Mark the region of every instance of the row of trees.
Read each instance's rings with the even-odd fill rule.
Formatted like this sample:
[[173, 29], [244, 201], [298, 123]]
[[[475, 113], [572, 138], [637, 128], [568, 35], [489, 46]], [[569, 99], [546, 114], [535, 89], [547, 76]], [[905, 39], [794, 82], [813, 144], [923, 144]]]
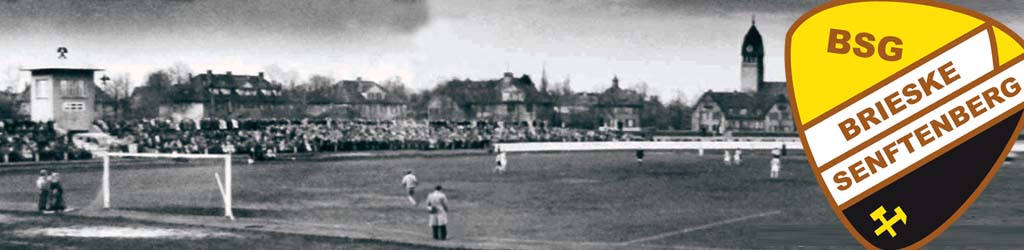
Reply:
[[[137, 87], [129, 74], [125, 73], [104, 77], [97, 84], [110, 98], [113, 104], [113, 119], [129, 119], [150, 118], [158, 115], [160, 104], [167, 101], [167, 93], [175, 85], [188, 83], [192, 71], [185, 63], [176, 63], [168, 67], [152, 72], [145, 76], [142, 84]], [[640, 122], [643, 126], [661, 130], [689, 130], [690, 107], [684, 94], [680, 92], [669, 101], [663, 101], [660, 96], [651, 94], [648, 85], [642, 82], [626, 87], [642, 95], [645, 107], [640, 115]], [[282, 85], [284, 98], [290, 103], [294, 104], [296, 110], [303, 110], [310, 93], [324, 90], [336, 82], [332, 77], [316, 74], [301, 80], [297, 72], [285, 70], [276, 65], [271, 65], [264, 68], [265, 76], [268, 80]], [[425, 119], [427, 115], [427, 107], [431, 97], [439, 94], [440, 84], [433, 88], [416, 90], [407, 87], [400, 77], [395, 76], [379, 82], [381, 86], [408, 102], [409, 118]], [[565, 123], [569, 126], [585, 128], [595, 128], [600, 126], [600, 114], [593, 112], [584, 112], [570, 117], [555, 117], [555, 124]], [[5, 91], [0, 91], [0, 117], [15, 117], [17, 108], [15, 99], [18, 94], [10, 87]], [[569, 79], [552, 84], [546, 91], [555, 100], [570, 98], [578, 93], [571, 86]], [[18, 81], [17, 72], [9, 74], [0, 74], [0, 80], [14, 87]], [[277, 114], [263, 114], [268, 115], [298, 118], [303, 112], [294, 112], [285, 110]]]

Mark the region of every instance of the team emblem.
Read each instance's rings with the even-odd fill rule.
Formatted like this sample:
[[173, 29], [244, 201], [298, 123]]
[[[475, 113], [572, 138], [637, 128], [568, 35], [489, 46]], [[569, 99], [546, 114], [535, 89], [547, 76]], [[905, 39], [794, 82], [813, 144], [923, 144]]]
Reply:
[[956, 220], [982, 192], [1002, 164], [1019, 132], [1024, 98], [1022, 91], [1024, 79], [1024, 44], [1019, 36], [998, 21], [968, 9], [943, 3], [920, 1], [837, 1], [820, 6], [803, 15], [788, 31], [786, 46], [786, 67], [791, 103], [795, 110], [795, 120], [812, 169], [829, 203], [848, 231], [866, 248], [920, 248], [938, 236]]

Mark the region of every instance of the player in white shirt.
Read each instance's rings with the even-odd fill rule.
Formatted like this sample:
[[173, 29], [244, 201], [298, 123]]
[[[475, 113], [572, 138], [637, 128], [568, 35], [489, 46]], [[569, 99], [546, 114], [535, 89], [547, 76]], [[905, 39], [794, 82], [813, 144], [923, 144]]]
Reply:
[[773, 150], [772, 153], [773, 157], [771, 161], [770, 160], [771, 168], [770, 177], [771, 179], [775, 179], [779, 177], [779, 174], [781, 166], [781, 162], [780, 157], [778, 153], [778, 150]]
[[432, 228], [433, 236], [435, 240], [445, 240], [447, 237], [447, 232], [446, 225], [448, 220], [447, 215], [448, 208], [446, 195], [441, 191], [442, 187], [438, 185], [433, 192], [428, 195], [426, 201], [429, 212], [430, 211], [429, 224]]
[[48, 171], [44, 169], [45, 170], [40, 170], [40, 176], [37, 178], [36, 183], [37, 189], [40, 191], [38, 205], [38, 211], [41, 213], [48, 211], [48, 203], [50, 196], [50, 185], [51, 187], [49, 176], [50, 176]]
[[418, 183], [418, 181], [416, 177], [410, 169], [403, 177], [401, 181], [403, 185], [407, 190], [407, 198], [413, 206], [418, 205], [414, 197], [415, 189]]
[[731, 165], [732, 158], [730, 155], [729, 150], [724, 150], [723, 156], [724, 164], [727, 166]]
[[733, 156], [733, 163], [736, 165], [741, 165], [742, 161], [741, 156], [742, 150], [738, 148], [737, 148], [734, 153]]
[[498, 173], [499, 174], [504, 174], [507, 168], [507, 162], [506, 153], [500, 150], [500, 148], [495, 148], [496, 152], [498, 152], [498, 153], [495, 159], [496, 165], [494, 172]]

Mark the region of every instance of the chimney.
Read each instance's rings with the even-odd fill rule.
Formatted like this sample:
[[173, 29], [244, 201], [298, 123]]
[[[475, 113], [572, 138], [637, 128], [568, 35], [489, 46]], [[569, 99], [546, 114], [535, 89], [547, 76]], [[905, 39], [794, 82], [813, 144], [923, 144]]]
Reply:
[[259, 72], [258, 75], [258, 77], [262, 80], [264, 80], [264, 72]]
[[358, 82], [362, 82], [362, 78], [361, 77], [357, 77], [356, 80]]
[[504, 83], [509, 83], [513, 81], [514, 80], [514, 76], [512, 72], [505, 72], [503, 76], [502, 81]]
[[611, 87], [615, 88], [619, 88], [619, 80], [616, 74], [616, 77], [615, 75], [612, 80], [613, 86]]
[[230, 77], [231, 75], [232, 77], [232, 72], [230, 71], [226, 71], [226, 75]]

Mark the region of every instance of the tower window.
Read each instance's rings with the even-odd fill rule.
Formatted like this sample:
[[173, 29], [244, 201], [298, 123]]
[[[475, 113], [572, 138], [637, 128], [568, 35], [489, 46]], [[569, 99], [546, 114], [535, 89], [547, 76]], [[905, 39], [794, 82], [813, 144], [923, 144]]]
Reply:
[[67, 102], [63, 103], [63, 110], [66, 111], [83, 111], [85, 108], [85, 104], [82, 102]]

